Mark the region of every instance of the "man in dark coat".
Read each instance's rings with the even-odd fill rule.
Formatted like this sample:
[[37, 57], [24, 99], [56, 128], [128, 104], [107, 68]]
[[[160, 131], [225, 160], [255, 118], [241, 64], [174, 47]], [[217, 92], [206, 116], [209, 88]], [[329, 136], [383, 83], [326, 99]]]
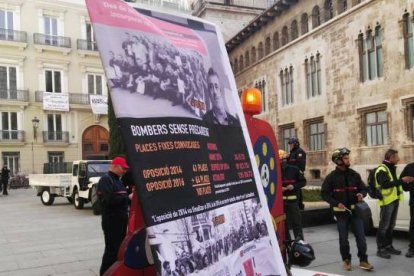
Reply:
[[126, 234], [128, 219], [128, 193], [120, 178], [126, 171], [129, 168], [124, 157], [116, 157], [112, 160], [109, 172], [101, 177], [98, 183], [97, 190], [98, 197], [101, 202], [102, 212], [102, 221], [101, 223], [104, 234], [105, 244], [105, 248], [100, 269], [100, 275], [103, 275], [108, 268], [114, 263], [116, 262], [119, 248]]
[[1, 181], [3, 193], [3, 195], [8, 195], [7, 188], [10, 176], [10, 171], [5, 163], [1, 171]]
[[[404, 182], [403, 185], [403, 189], [410, 192], [410, 199], [409, 203], [410, 209], [410, 217], [409, 238], [410, 242], [409, 244], [409, 248], [406, 254], [406, 257], [410, 258], [414, 257], [414, 182], [410, 182], [408, 183]], [[414, 162], [406, 165], [403, 170], [400, 176], [400, 178], [407, 176], [409, 176], [414, 177]]]

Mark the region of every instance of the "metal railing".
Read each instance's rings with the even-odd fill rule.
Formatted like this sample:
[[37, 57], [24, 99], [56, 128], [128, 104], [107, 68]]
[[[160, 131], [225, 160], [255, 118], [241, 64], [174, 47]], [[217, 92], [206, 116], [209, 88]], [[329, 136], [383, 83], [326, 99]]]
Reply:
[[77, 49], [79, 50], [83, 50], [96, 51], [98, 50], [97, 43], [95, 41], [91, 41], [83, 39], [77, 39]]
[[155, 7], [161, 10], [165, 9], [170, 10], [177, 10], [183, 12], [188, 12], [192, 11], [190, 6], [187, 2], [183, 0], [179, 1], [155, 0], [129, 0], [131, 1], [126, 1], [126, 2], [143, 4], [149, 6]]
[[[89, 98], [89, 94], [79, 93], [65, 93], [61, 92], [63, 93], [58, 93], [64, 95], [66, 94], [69, 95], [69, 103], [72, 104], [77, 104], [88, 105], [90, 102]], [[35, 91], [35, 102], [43, 102], [43, 94], [47, 91]]]
[[55, 142], [62, 143], [68, 143], [69, 141], [69, 132], [67, 131], [43, 131], [43, 142], [46, 143], [57, 143]]
[[23, 31], [19, 31], [10, 29], [6, 29], [0, 28], [0, 40], [12, 41], [19, 42], [27, 42], [27, 33]]
[[42, 34], [38, 33], [34, 33], [33, 35], [34, 41], [35, 44], [46, 45], [59, 47], [70, 48], [71, 46], [71, 39], [68, 37], [57, 36], [51, 35]]
[[270, 7], [274, 4], [280, 0], [210, 0], [195, 0], [192, 5], [192, 9], [193, 11], [197, 11], [205, 4], [209, 3], [214, 4], [218, 4], [226, 6], [237, 6], [244, 7], [257, 8], [266, 9]]
[[23, 142], [25, 137], [25, 132], [22, 130], [0, 130], [0, 142]]
[[69, 103], [72, 104], [81, 104], [88, 105], [90, 102], [89, 98], [89, 94], [75, 93], [70, 93], [69, 96]]
[[5, 90], [0, 90], [0, 99], [7, 100], [13, 100], [17, 101], [28, 102], [29, 100], [29, 91], [27, 90], [9, 89]]

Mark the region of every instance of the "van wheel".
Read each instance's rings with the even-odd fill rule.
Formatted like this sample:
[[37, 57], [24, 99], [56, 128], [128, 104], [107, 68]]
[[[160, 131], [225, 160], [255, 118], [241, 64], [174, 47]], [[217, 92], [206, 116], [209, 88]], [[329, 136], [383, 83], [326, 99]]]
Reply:
[[40, 197], [41, 201], [44, 205], [49, 206], [53, 204], [55, 197], [54, 195], [50, 194], [50, 191], [46, 189], [44, 190], [43, 190]]
[[96, 186], [93, 186], [91, 192], [91, 199], [93, 214], [96, 215], [100, 215], [101, 213], [101, 205], [97, 196], [97, 190]]
[[77, 189], [73, 192], [73, 203], [76, 209], [83, 209], [84, 205], [84, 199], [79, 196], [79, 193]]

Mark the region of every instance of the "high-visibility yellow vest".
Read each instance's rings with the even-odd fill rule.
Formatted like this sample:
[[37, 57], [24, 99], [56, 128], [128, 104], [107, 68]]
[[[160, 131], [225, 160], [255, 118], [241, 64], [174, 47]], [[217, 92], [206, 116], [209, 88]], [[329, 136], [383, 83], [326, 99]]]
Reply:
[[403, 190], [401, 185], [385, 189], [381, 187], [378, 183], [377, 178], [377, 173], [381, 171], [383, 171], [387, 173], [390, 180], [390, 181], [394, 181], [395, 180], [392, 174], [387, 166], [383, 164], [382, 164], [376, 169], [375, 174], [375, 184], [377, 189], [381, 192], [383, 199], [378, 201], [379, 206], [384, 206], [389, 204], [395, 201], [396, 200], [400, 200], [401, 202], [404, 198], [404, 195]]

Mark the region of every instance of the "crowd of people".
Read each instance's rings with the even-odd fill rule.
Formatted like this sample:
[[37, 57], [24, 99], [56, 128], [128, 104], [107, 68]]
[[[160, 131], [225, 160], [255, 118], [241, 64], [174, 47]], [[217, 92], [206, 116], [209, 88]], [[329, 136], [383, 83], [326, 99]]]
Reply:
[[254, 240], [258, 240], [263, 237], [268, 237], [268, 231], [265, 221], [258, 222], [254, 225], [250, 220], [245, 224], [240, 225], [239, 229], [231, 228], [230, 232], [222, 238], [205, 240], [197, 232], [193, 232], [190, 240], [186, 248], [180, 246], [180, 253], [176, 253], [176, 258], [174, 262], [175, 270], [171, 270], [171, 265], [169, 261], [164, 261], [162, 264], [162, 275], [185, 276], [207, 268], [211, 265], [218, 262], [221, 258], [229, 255], [240, 248], [245, 244]]
[[155, 99], [162, 98], [169, 100], [173, 106], [180, 105], [187, 109], [201, 118], [209, 109], [209, 100], [207, 94], [207, 72], [205, 68], [203, 57], [199, 53], [194, 50], [187, 50], [179, 49], [167, 40], [156, 36], [125, 33], [125, 39], [118, 49], [114, 49], [108, 53], [109, 67], [106, 68], [108, 80], [110, 84], [111, 88], [120, 88], [128, 91], [131, 93], [138, 93], [150, 96]]

